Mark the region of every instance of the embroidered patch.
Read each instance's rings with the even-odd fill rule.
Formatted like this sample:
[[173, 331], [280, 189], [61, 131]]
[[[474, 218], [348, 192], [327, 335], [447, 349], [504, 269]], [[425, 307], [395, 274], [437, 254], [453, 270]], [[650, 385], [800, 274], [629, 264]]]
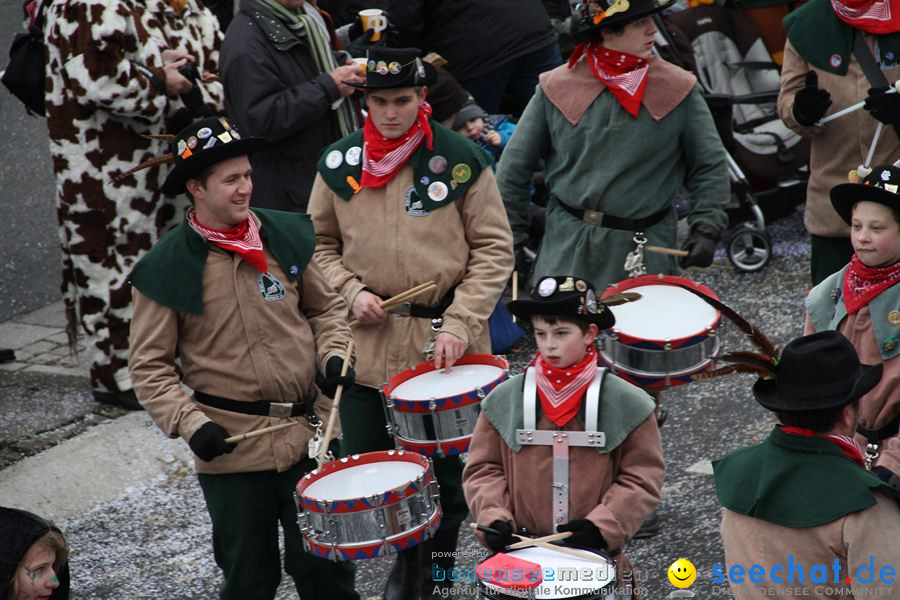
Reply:
[[258, 273], [258, 286], [264, 300], [270, 302], [281, 301], [285, 296], [285, 288], [277, 278], [270, 273], [264, 274]]
[[407, 215], [419, 217], [428, 215], [430, 211], [424, 209], [422, 203], [417, 194], [414, 186], [410, 186], [405, 193], [404, 202], [404, 209]]
[[471, 177], [471, 169], [468, 165], [463, 163], [460, 163], [453, 167], [452, 174], [453, 180], [461, 184], [465, 183], [469, 181]]

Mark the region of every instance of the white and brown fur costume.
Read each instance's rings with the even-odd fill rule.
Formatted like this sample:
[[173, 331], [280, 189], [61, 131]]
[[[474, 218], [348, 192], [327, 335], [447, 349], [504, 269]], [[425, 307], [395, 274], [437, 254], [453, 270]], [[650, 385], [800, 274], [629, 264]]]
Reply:
[[[164, 83], [162, 54], [165, 49], [184, 50], [191, 54], [199, 72], [217, 73], [221, 36], [215, 16], [195, 0], [188, 0], [179, 13], [164, 0], [76, 0], [47, 3], [45, 34], [47, 49], [46, 107], [51, 151], [56, 182], [63, 267], [62, 288], [69, 324], [70, 340], [77, 320], [87, 341], [92, 389], [103, 392], [126, 391], [132, 387], [127, 368], [129, 323], [131, 316], [131, 290], [126, 278], [132, 267], [169, 227], [181, 220], [185, 201], [166, 198], [158, 191], [167, 170], [159, 165], [117, 181], [115, 177], [133, 166], [167, 151], [164, 143], [143, 136], [178, 131], [192, 120], [181, 99], [169, 97], [152, 82], [152, 73]], [[221, 111], [224, 91], [220, 82], [200, 84], [205, 102]]]

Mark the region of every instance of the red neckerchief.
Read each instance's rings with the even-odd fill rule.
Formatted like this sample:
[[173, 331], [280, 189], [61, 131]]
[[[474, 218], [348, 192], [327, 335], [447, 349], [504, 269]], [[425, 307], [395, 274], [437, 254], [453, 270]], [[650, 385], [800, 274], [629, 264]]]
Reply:
[[783, 433], [807, 437], [817, 437], [828, 440], [836, 444], [843, 453], [861, 467], [865, 469], [865, 462], [859, 447], [854, 439], [848, 436], [832, 434], [816, 434], [811, 429], [789, 426], [780, 426]]
[[544, 361], [539, 352], [532, 360], [536, 373], [537, 391], [543, 414], [553, 423], [561, 428], [577, 414], [585, 392], [595, 377], [598, 357], [593, 345], [589, 345], [583, 359], [577, 363], [566, 368], [557, 368]]
[[363, 136], [364, 140], [363, 147], [361, 186], [377, 188], [386, 185], [407, 161], [424, 140], [428, 150], [433, 150], [433, 132], [428, 119], [432, 111], [431, 105], [426, 102], [419, 108], [416, 120], [405, 134], [395, 139], [387, 139], [380, 133], [369, 115], [364, 123]]
[[598, 44], [585, 41], [576, 46], [569, 60], [569, 68], [572, 69], [583, 53], [592, 72], [613, 94], [622, 107], [634, 117], [637, 117], [642, 99], [646, 88], [649, 61], [634, 55], [610, 49]]
[[831, 0], [832, 7], [837, 17], [844, 22], [855, 28], [877, 35], [893, 33], [900, 31], [900, 0]]
[[842, 295], [848, 314], [853, 314], [865, 306], [873, 299], [886, 289], [892, 286], [900, 280], [900, 262], [884, 267], [869, 267], [862, 263], [855, 253], [852, 257], [842, 285]]
[[235, 253], [248, 262], [257, 270], [264, 274], [268, 273], [266, 260], [258, 227], [254, 219], [249, 215], [246, 221], [231, 229], [222, 231], [206, 227], [196, 220], [195, 210], [190, 210], [188, 214], [189, 223], [198, 233], [212, 244], [218, 247]]

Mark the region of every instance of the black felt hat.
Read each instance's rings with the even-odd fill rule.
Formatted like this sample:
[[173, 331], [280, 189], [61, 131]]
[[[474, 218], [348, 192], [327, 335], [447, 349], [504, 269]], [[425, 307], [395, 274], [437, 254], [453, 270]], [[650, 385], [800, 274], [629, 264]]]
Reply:
[[160, 190], [167, 195], [177, 195], [185, 192], [185, 182], [207, 167], [233, 157], [252, 154], [267, 144], [264, 138], [243, 137], [226, 117], [208, 117], [195, 122], [178, 133], [173, 143], [172, 153], [175, 166], [170, 172]]
[[392, 89], [432, 85], [437, 77], [437, 71], [434, 66], [420, 58], [420, 51], [415, 48], [407, 48], [399, 49], [376, 46], [368, 48], [366, 57], [365, 82], [360, 84], [356, 83], [344, 82], [350, 86], [365, 90]]
[[592, 30], [612, 26], [621, 26], [639, 18], [658, 12], [674, 4], [675, 0], [583, 0], [576, 8], [575, 16], [576, 24], [574, 34], [577, 39]]
[[558, 316], [596, 324], [601, 329], [611, 328], [615, 322], [615, 317], [603, 302], [598, 300], [598, 296], [592, 285], [584, 279], [572, 276], [549, 276], [541, 279], [530, 294], [530, 298], [511, 301], [507, 306], [510, 312], [519, 318], [524, 320], [536, 315]]
[[850, 225], [852, 218], [852, 207], [859, 201], [870, 201], [883, 204], [893, 209], [900, 209], [900, 168], [890, 165], [880, 165], [874, 167], [861, 183], [847, 183], [836, 185], [830, 192], [831, 202], [839, 216]]
[[851, 402], [864, 395], [877, 385], [882, 375], [882, 364], [870, 365], [861, 364], [856, 351], [850, 342], [838, 331], [827, 330], [798, 338], [786, 345], [779, 360], [777, 377], [770, 379], [760, 379], [753, 385], [753, 392], [759, 404], [772, 411], [794, 412], [825, 409], [839, 407]]

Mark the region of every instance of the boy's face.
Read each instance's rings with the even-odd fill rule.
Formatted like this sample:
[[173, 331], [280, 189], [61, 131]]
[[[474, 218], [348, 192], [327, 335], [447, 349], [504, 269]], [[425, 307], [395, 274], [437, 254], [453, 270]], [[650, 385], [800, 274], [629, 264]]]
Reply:
[[461, 135], [473, 141], [477, 139], [482, 135], [484, 128], [484, 119], [480, 117], [477, 117], [468, 121], [456, 131]]
[[369, 115], [381, 135], [388, 139], [397, 139], [404, 135], [412, 126], [416, 120], [420, 106], [424, 105], [427, 88], [408, 87], [404, 88], [368, 91], [366, 98], [369, 110]]
[[197, 220], [206, 227], [219, 230], [230, 229], [247, 220], [253, 187], [251, 177], [251, 165], [246, 155], [227, 159], [215, 165], [204, 186], [196, 179], [189, 179], [186, 184], [188, 190], [193, 196]]
[[532, 320], [535, 338], [539, 351], [544, 359], [551, 365], [557, 368], [565, 368], [577, 363], [583, 359], [588, 347], [595, 339], [599, 330], [595, 324], [590, 324], [586, 332], [582, 331], [577, 325], [571, 322], [559, 320], [554, 324], [550, 324], [539, 316], [534, 316]]
[[601, 29], [601, 34], [603, 38], [603, 46], [611, 49], [630, 54], [646, 59], [651, 58], [657, 29], [653, 20], [649, 15], [626, 24], [620, 34], [612, 33]]
[[900, 226], [895, 220], [890, 208], [877, 202], [863, 201], [856, 204], [853, 209], [851, 223], [851, 243], [858, 257], [863, 264], [870, 267], [892, 264], [900, 260]]

